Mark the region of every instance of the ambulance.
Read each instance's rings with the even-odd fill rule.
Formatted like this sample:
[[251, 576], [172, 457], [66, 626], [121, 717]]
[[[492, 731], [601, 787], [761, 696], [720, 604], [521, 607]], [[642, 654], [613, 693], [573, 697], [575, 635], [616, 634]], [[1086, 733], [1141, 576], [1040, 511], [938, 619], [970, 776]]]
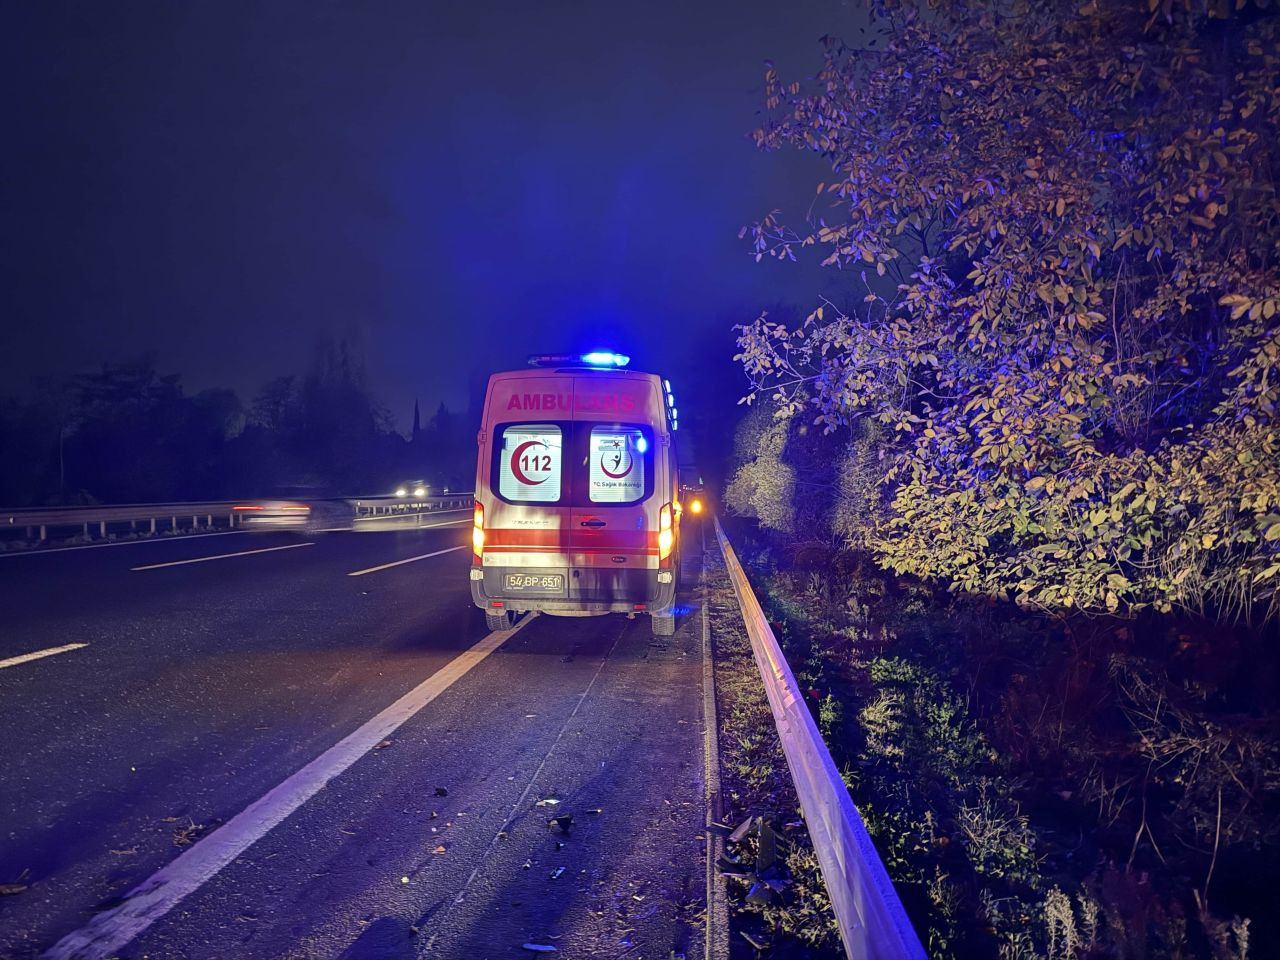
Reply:
[[669, 636], [675, 632], [675, 604], [680, 562], [680, 487], [674, 442], [679, 414], [670, 383], [656, 375], [628, 370], [627, 356], [601, 351], [578, 355], [543, 355], [530, 358], [530, 369], [495, 373], [488, 382], [478, 443], [470, 582], [474, 604], [484, 610], [490, 630], [504, 629], [526, 610], [564, 616], [590, 616], [611, 613], [648, 614], [654, 635]]

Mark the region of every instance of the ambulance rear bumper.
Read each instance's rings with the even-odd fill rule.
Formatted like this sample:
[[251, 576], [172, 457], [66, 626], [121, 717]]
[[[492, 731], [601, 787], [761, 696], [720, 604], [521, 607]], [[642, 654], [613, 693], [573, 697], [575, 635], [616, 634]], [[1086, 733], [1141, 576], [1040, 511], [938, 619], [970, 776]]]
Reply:
[[577, 568], [547, 568], [534, 571], [541, 576], [560, 577], [561, 590], [546, 586], [534, 592], [514, 591], [508, 588], [504, 576], [512, 573], [511, 568], [498, 567], [486, 568], [472, 567], [470, 587], [475, 606], [490, 612], [499, 609], [518, 611], [607, 613], [614, 612], [668, 612], [674, 607], [678, 576], [676, 570]]

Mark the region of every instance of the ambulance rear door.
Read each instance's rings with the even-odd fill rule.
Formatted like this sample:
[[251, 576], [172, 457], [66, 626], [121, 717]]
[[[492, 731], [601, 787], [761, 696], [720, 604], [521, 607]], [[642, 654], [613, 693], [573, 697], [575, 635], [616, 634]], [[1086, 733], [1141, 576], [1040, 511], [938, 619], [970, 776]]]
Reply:
[[489, 400], [491, 426], [488, 494], [484, 519], [485, 530], [484, 567], [501, 569], [487, 571], [485, 580], [491, 593], [514, 598], [521, 596], [540, 599], [565, 598], [568, 594], [567, 532], [570, 521], [572, 466], [570, 451], [573, 435], [571, 378], [563, 376], [524, 376], [496, 379]]
[[660, 484], [658, 474], [662, 403], [655, 378], [634, 374], [586, 374], [574, 378], [576, 428], [574, 486], [567, 531], [570, 574], [569, 595], [584, 600], [618, 602], [643, 599], [647, 595], [648, 571], [657, 567], [657, 532]]

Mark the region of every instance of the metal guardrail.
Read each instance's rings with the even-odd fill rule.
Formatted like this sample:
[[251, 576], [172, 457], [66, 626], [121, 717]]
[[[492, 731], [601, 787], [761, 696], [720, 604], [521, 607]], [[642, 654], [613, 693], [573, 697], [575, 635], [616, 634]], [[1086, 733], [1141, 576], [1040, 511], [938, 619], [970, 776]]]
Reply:
[[[191, 529], [235, 528], [240, 525], [234, 508], [238, 505], [282, 498], [256, 498], [224, 501], [42, 508], [23, 508], [0, 510], [0, 531], [23, 529], [29, 539], [48, 540], [50, 530], [80, 527], [87, 538], [95, 527], [99, 537], [106, 537], [109, 525], [128, 523], [131, 530], [137, 530], [139, 523], [146, 524], [151, 535], [166, 530], [176, 530], [189, 520]], [[348, 504], [356, 517], [388, 516], [471, 507], [474, 497], [470, 491], [430, 497], [401, 498], [392, 496], [353, 498], [325, 498], [325, 502]]]
[[401, 498], [392, 496], [357, 498], [347, 498], [347, 502], [353, 506], [357, 516], [407, 513], [455, 508], [471, 508], [474, 502], [474, 495], [472, 491], [435, 496], [416, 498]]
[[739, 604], [805, 820], [835, 914], [846, 956], [863, 960], [924, 960], [926, 954], [907, 916], [843, 780], [825, 744], [753, 590], [717, 517], [716, 533]]

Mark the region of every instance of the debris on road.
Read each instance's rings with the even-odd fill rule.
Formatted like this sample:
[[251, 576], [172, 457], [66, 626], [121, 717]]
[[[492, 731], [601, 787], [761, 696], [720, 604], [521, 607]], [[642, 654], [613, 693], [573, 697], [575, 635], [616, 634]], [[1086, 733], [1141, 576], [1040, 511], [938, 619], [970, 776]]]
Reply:
[[763, 951], [768, 949], [768, 944], [758, 941], [746, 932], [742, 930], [741, 935], [756, 951]]
[[534, 952], [539, 952], [543, 953], [550, 952], [558, 952], [558, 948], [552, 945], [537, 944], [529, 942], [522, 944], [522, 949]]
[[407, 885], [410, 881], [410, 878], [407, 876], [402, 876], [400, 879], [400, 883], [403, 885]]
[[436, 846], [433, 850], [433, 854], [444, 854], [446, 851], [446, 847], [442, 844]]
[[8, 896], [20, 894], [30, 888], [28, 885], [19, 883], [5, 883], [0, 885], [0, 896]]
[[189, 819], [188, 824], [175, 830], [173, 837], [173, 843], [177, 846], [184, 846], [191, 845], [203, 835], [208, 828], [202, 824], [196, 824], [193, 820]]
[[382, 750], [387, 748], [391, 746], [393, 741], [389, 739], [380, 742], [373, 748], [376, 750]]
[[546, 797], [548, 798], [539, 799], [535, 805], [539, 807], [546, 806], [553, 806], [558, 805], [561, 801], [554, 797]]
[[557, 879], [564, 874], [566, 867], [560, 866], [553, 871], [549, 876], [549, 879], [553, 880]]
[[775, 832], [764, 818], [760, 818], [757, 826], [758, 844], [756, 870], [758, 874], [763, 875], [777, 863], [777, 842]]
[[444, 797], [448, 796], [448, 792], [447, 788], [443, 787], [437, 786], [434, 792], [436, 797]]
[[547, 822], [549, 829], [558, 829], [564, 833], [568, 833], [573, 821], [573, 816], [570, 812], [555, 817], [549, 818]]

